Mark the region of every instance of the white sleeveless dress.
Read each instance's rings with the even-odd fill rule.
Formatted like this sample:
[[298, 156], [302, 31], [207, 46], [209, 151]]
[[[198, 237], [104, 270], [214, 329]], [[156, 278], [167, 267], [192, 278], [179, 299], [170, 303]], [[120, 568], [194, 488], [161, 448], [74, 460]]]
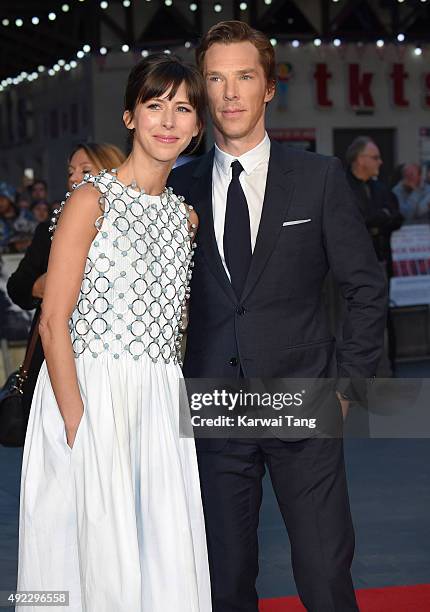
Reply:
[[[178, 355], [181, 336], [180, 330], [191, 272], [192, 245], [186, 204], [168, 189], [160, 196], [150, 196], [118, 181], [114, 172], [103, 171], [96, 177], [86, 175], [84, 183], [92, 183], [100, 192], [101, 215], [96, 224], [99, 231], [90, 248], [78, 302], [69, 322], [84, 412], [72, 449], [67, 445], [64, 424], [53, 393], [45, 362], [41, 368], [33, 399], [24, 450], [21, 482], [18, 590], [65, 590], [70, 592], [70, 605], [54, 610], [72, 612], [210, 612], [211, 606], [206, 540], [194, 440], [179, 437], [179, 380], [182, 376]], [[40, 608], [16, 607], [24, 612]]]

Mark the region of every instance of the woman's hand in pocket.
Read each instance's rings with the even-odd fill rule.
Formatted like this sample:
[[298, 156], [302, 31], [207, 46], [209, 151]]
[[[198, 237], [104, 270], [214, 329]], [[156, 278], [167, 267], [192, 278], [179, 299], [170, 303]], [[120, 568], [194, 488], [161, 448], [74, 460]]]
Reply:
[[68, 447], [69, 446], [72, 450], [76, 436], [82, 417], [82, 415], [81, 414], [81, 418], [78, 422], [72, 423], [66, 423], [65, 426], [66, 435]]

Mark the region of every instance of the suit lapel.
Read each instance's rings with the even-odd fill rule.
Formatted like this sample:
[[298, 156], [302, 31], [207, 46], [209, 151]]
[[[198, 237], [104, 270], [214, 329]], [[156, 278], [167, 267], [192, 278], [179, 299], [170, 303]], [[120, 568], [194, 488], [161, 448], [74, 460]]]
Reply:
[[207, 263], [215, 277], [229, 298], [236, 303], [237, 299], [222, 262], [216, 241], [214, 227], [213, 216], [212, 193], [212, 174], [213, 168], [214, 148], [209, 153], [204, 156], [201, 163], [197, 167], [193, 174], [193, 184], [190, 189], [191, 200], [196, 203], [196, 208], [199, 218], [199, 226], [196, 240], [197, 248], [202, 248], [203, 253]]
[[295, 187], [295, 174], [292, 168], [286, 165], [284, 149], [277, 143], [272, 141], [262, 213], [252, 260], [241, 298], [241, 302], [247, 297], [258, 280], [274, 248], [282, 227], [282, 223], [286, 218], [288, 208], [291, 202]]

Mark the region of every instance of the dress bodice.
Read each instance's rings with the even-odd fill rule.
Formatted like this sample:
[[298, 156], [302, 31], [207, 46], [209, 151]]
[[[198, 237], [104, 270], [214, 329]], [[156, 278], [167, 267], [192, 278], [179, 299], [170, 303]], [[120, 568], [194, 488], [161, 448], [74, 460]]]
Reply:
[[185, 315], [193, 252], [192, 233], [188, 225], [189, 211], [182, 198], [177, 196], [168, 188], [159, 196], [151, 196], [133, 187], [122, 184], [112, 172], [103, 171], [97, 176], [86, 175], [82, 184], [91, 183], [100, 193], [99, 202], [102, 214], [96, 222], [98, 233], [92, 243], [87, 258], [83, 280], [77, 304], [70, 319], [70, 328], [75, 356], [90, 354], [95, 358], [106, 351], [118, 360], [126, 353], [136, 360], [146, 354], [155, 362], [178, 361], [182, 322]]

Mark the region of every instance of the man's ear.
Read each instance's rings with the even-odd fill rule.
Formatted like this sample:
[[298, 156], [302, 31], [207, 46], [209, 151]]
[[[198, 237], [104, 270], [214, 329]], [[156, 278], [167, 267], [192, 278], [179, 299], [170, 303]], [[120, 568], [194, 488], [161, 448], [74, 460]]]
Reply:
[[134, 124], [132, 112], [128, 110], [125, 110], [123, 114], [123, 121], [127, 129], [134, 129]]
[[267, 87], [265, 98], [265, 103], [270, 102], [273, 98], [276, 92], [276, 85], [274, 81], [270, 81], [272, 82], [268, 82]]

